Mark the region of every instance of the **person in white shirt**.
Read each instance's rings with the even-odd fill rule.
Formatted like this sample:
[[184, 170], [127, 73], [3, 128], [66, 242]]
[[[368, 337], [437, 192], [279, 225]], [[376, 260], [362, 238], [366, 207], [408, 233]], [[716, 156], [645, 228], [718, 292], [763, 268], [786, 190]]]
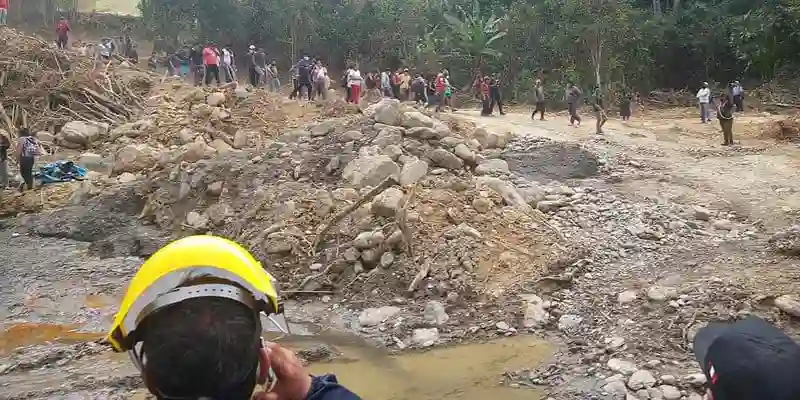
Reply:
[[321, 97], [324, 101], [327, 97], [327, 92], [329, 84], [328, 76], [327, 72], [327, 68], [323, 66], [322, 62], [318, 60], [316, 67], [314, 70], [313, 83], [315, 95]]
[[232, 47], [230, 44], [225, 46], [222, 50], [221, 59], [222, 65], [223, 79], [227, 82], [232, 82], [236, 80], [236, 76], [234, 54], [230, 47]]
[[363, 80], [360, 72], [356, 66], [351, 66], [348, 70], [349, 72], [347, 76], [347, 84], [349, 95], [348, 102], [351, 102], [355, 104], [359, 104], [361, 95], [361, 88]]
[[702, 123], [709, 122], [709, 115], [710, 109], [709, 105], [711, 93], [708, 86], [708, 82], [704, 82], [702, 87], [697, 93], [696, 97], [699, 103]]

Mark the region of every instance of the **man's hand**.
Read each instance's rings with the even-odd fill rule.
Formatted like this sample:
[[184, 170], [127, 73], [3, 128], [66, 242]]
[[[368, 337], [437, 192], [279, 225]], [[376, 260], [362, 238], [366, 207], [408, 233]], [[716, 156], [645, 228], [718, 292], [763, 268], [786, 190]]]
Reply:
[[259, 393], [254, 397], [257, 400], [304, 400], [310, 390], [312, 382], [312, 378], [305, 369], [300, 361], [293, 352], [274, 343], [267, 343], [266, 349], [271, 368], [273, 369], [277, 378], [277, 382], [271, 392]]

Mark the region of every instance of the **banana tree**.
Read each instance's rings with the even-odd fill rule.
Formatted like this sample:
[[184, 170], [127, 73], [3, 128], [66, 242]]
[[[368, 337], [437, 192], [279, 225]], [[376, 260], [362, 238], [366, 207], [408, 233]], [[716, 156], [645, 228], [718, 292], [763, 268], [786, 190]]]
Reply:
[[500, 44], [500, 40], [508, 33], [502, 24], [506, 17], [497, 17], [494, 13], [484, 17], [477, 0], [473, 2], [472, 10], [468, 12], [459, 6], [455, 6], [460, 16], [455, 16], [447, 13], [443, 15], [452, 34], [450, 53], [471, 64], [471, 77], [474, 78], [479, 72], [485, 60], [498, 58], [503, 55], [497, 48]]

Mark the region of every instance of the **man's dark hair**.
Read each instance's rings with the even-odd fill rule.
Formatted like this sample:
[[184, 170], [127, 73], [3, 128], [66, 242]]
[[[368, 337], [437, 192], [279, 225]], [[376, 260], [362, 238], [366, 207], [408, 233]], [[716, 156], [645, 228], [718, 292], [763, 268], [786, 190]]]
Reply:
[[222, 399], [250, 399], [256, 384], [259, 358], [261, 326], [259, 316], [246, 306], [230, 299], [207, 297], [188, 299], [159, 310], [145, 319], [142, 326], [142, 348], [145, 364], [143, 374], [148, 387], [158, 398], [196, 398], [201, 396]]
[[23, 128], [20, 128], [18, 133], [20, 137], [31, 136], [31, 132], [30, 132], [29, 128], [25, 127], [21, 127]]

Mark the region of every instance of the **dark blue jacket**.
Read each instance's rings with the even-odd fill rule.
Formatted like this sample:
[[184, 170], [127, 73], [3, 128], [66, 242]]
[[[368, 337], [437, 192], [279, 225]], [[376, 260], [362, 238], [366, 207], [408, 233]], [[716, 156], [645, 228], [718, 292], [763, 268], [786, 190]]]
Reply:
[[335, 376], [331, 374], [327, 374], [322, 376], [314, 376], [312, 379], [312, 386], [305, 400], [361, 400], [361, 398], [347, 389], [343, 386], [339, 384]]

